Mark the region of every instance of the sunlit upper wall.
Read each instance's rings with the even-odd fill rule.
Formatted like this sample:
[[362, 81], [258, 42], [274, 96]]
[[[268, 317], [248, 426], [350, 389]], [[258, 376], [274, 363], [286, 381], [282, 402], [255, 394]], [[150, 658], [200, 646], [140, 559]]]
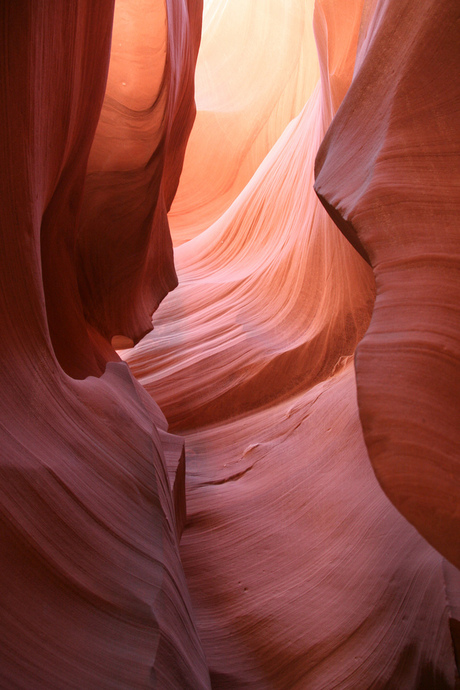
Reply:
[[130, 170], [146, 165], [158, 145], [162, 132], [161, 123], [164, 117], [167, 92], [163, 85], [167, 46], [167, 17], [165, 0], [117, 0], [115, 7], [111, 53], [105, 100], [90, 157], [88, 171]]
[[314, 0], [224, 0], [207, 0], [204, 9], [202, 39], [196, 74], [196, 99], [198, 115], [188, 146], [181, 182], [169, 216], [174, 243], [179, 244], [199, 233], [220, 216], [244, 187], [292, 118], [298, 114], [310, 95], [320, 75], [312, 27]]
[[130, 3], [117, 1], [115, 7], [110, 64], [106, 94], [132, 110], [144, 110], [151, 107], [159, 92], [163, 78], [166, 55], [167, 26], [165, 0], [158, 0], [147, 2], [143, 0], [130, 0]]

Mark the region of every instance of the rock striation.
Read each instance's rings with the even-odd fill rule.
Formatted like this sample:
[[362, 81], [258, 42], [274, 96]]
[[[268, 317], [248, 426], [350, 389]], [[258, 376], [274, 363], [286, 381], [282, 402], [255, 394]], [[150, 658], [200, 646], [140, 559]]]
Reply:
[[371, 263], [376, 280], [376, 299], [371, 324], [356, 353], [358, 402], [368, 453], [381, 485], [397, 507], [438, 550], [460, 567], [460, 353], [459, 210], [460, 148], [458, 125], [459, 80], [450, 77], [458, 73], [460, 55], [458, 3], [400, 2], [379, 2], [375, 11], [362, 26], [354, 81], [319, 150], [316, 166], [316, 189], [342, 231]]
[[[456, 563], [458, 495], [455, 472], [458, 404], [456, 377], [450, 368], [448, 395], [429, 383], [442, 371], [442, 358], [419, 370], [406, 364], [394, 378], [398, 320], [393, 320], [392, 305], [406, 330], [410, 303], [416, 319], [421, 302], [434, 314], [425, 277], [412, 285], [413, 268], [439, 256], [411, 259], [415, 232], [422, 228], [421, 215], [431, 220], [429, 236], [443, 243], [434, 212], [426, 213], [433, 195], [445, 210], [446, 246], [453, 259], [452, 183], [433, 184], [444, 150], [453, 152], [454, 118], [446, 129], [444, 115], [433, 128], [430, 82], [437, 73], [440, 109], [453, 114], [456, 100], [438, 75], [453, 73], [456, 56], [454, 5], [401, 6], [394, 2], [351, 2], [346, 8], [331, 0], [316, 1], [313, 22], [317, 47], [307, 59], [318, 63], [321, 80], [230, 207], [223, 192], [223, 214], [201, 233], [175, 250], [179, 287], [161, 306], [154, 319], [155, 330], [122, 357], [186, 439], [189, 522], [180, 547], [200, 633], [209, 663], [213, 688], [309, 689], [314, 688], [454, 688], [458, 680], [453, 649], [458, 612], [458, 575], [401, 515], [383, 493], [367, 456], [368, 449], [380, 482], [398, 508], [439, 551]], [[417, 465], [417, 452], [445, 404], [445, 435], [435, 446], [443, 455], [439, 480], [434, 469]], [[206, 193], [192, 182], [193, 158], [180, 194], [194, 199], [196, 216], [207, 213]], [[430, 426], [404, 426], [408, 400], [419, 413], [427, 399], [432, 407]], [[432, 287], [438, 315], [447, 314], [452, 335], [456, 303], [439, 288]], [[390, 438], [401, 430], [412, 438], [412, 462]], [[343, 241], [312, 190], [316, 157], [316, 193], [350, 244]], [[385, 475], [373, 456], [372, 439], [388, 463]], [[405, 279], [395, 286], [382, 280], [400, 268]], [[417, 503], [425, 522], [415, 520], [405, 508]], [[417, 104], [426, 118], [426, 128], [416, 132]], [[420, 337], [433, 338], [428, 322], [419, 321]], [[211, 3], [215, 18], [232, 3]], [[221, 155], [220, 168], [237, 169], [234, 161]], [[445, 360], [459, 368], [443, 337]], [[419, 136], [432, 148], [432, 158], [426, 158]], [[431, 49], [431, 72], [420, 68], [428, 60], [427, 41]], [[393, 135], [384, 148], [390, 119], [394, 118]], [[403, 509], [394, 495], [395, 490], [405, 491]], [[409, 339], [406, 350], [416, 362], [417, 352]], [[442, 483], [443, 468], [450, 473], [451, 484]], [[385, 248], [387, 263], [375, 260]], [[457, 285], [445, 272], [449, 290]], [[434, 539], [425, 527], [432, 521]], [[353, 370], [356, 345], [356, 385]], [[426, 78], [423, 90], [415, 85]]]
[[194, 237], [218, 219], [243, 189], [291, 120], [297, 116], [317, 83], [319, 75], [318, 61], [310, 58], [314, 41], [311, 17], [315, 0], [253, 0], [249, 3], [244, 0], [233, 0], [226, 3], [207, 1], [204, 6], [201, 50], [198, 58], [196, 86], [197, 118], [188, 143], [181, 180], [169, 217], [174, 245], [178, 245]]
[[[104, 99], [110, 53], [114, 0], [0, 3], [1, 56], [0, 291], [0, 327], [2, 331], [0, 422], [0, 592], [0, 688], [20, 689], [209, 688], [209, 673], [195, 626], [178, 549], [176, 514], [166, 467], [179, 464], [184, 442], [166, 434], [167, 424], [162, 413], [109, 345], [112, 335], [123, 335], [135, 341], [150, 326], [150, 313], [175, 280], [166, 216], [178, 179], [186, 137], [193, 121], [193, 67], [200, 36], [199, 3], [117, 3], [113, 41], [129, 42], [131, 53], [115, 54]], [[153, 144], [142, 161], [133, 154], [143, 134]], [[132, 84], [123, 83], [130, 61], [137, 65]], [[181, 508], [180, 473], [175, 493], [177, 507]], [[144, 37], [131, 22], [141, 15]], [[156, 60], [151, 62], [149, 36], [153, 35]], [[149, 200], [138, 203], [148, 188]], [[125, 133], [134, 130], [129, 146]], [[139, 43], [128, 35], [132, 29]]]
[[[0, 420], [0, 689], [141, 690], [365, 690], [455, 690], [460, 646], [459, 504], [458, 191], [458, 105], [459, 13], [455, 2], [392, 0], [206, 0], [204, 10], [199, 0], [48, 0], [0, 3], [0, 219], [0, 328], [2, 334]], [[196, 63], [197, 119], [194, 97]]]
[[[175, 253], [180, 285], [159, 310], [155, 319], [155, 330], [124, 356], [134, 374], [157, 401], [174, 429], [184, 429], [216, 422], [268, 405], [309, 387], [340, 369], [353, 354], [357, 343], [367, 329], [374, 298], [374, 281], [370, 268], [347, 243], [319, 204], [313, 189], [313, 160], [333, 115], [332, 99], [341, 99], [351, 79], [356, 40], [350, 40], [348, 32], [358, 31], [360, 15], [359, 2], [341, 29], [341, 45], [336, 47], [329, 35], [329, 55], [324, 55], [323, 65], [329, 63], [334, 83], [332, 88], [318, 84], [299, 115], [292, 121], [239, 196], [219, 220], [191, 241], [180, 246]], [[327, 40], [324, 12], [318, 9], [314, 28]], [[310, 45], [310, 62], [318, 63], [316, 45]]]

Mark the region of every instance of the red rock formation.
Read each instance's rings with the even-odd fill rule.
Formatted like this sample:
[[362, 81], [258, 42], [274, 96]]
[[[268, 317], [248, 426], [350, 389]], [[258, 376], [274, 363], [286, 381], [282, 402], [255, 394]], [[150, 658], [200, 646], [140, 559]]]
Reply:
[[193, 80], [201, 18], [201, 2], [189, 2], [189, 11], [182, 2], [158, 0], [118, 0], [115, 18], [114, 48], [106, 95], [90, 158], [77, 241], [79, 264], [79, 285], [88, 321], [108, 339], [115, 335], [129, 336], [136, 341], [151, 328], [151, 315], [165, 295], [177, 285], [167, 215], [179, 180], [186, 143], [194, 117]]
[[210, 668], [213, 688], [259, 688], [265, 690], [337, 688], [351, 690], [358, 688], [455, 688], [455, 674], [441, 556], [428, 545], [387, 500], [374, 477], [360, 430], [352, 367], [290, 401], [242, 419], [187, 435], [188, 463], [188, 525], [180, 546], [200, 633]]
[[[180, 287], [162, 304], [154, 320], [155, 330], [125, 356], [136, 375], [158, 401], [175, 427], [186, 431], [189, 523], [182, 542], [182, 554], [200, 632], [210, 667], [213, 688], [307, 689], [322, 688], [453, 688], [457, 677], [450, 630], [455, 626], [457, 586], [445, 578], [445, 562], [390, 504], [373, 475], [360, 428], [351, 355], [372, 311], [374, 287], [369, 267], [354, 249], [345, 245], [318, 205], [311, 188], [316, 151], [352, 80], [356, 48], [359, 43], [357, 80], [365, 69], [370, 49], [369, 83], [378, 61], [378, 74], [384, 72], [386, 56], [382, 46], [377, 61], [368, 45], [369, 27], [385, 25], [386, 2], [339, 3], [325, 0], [316, 3], [315, 26], [322, 82], [229, 209], [202, 234], [175, 250]], [[340, 159], [340, 174], [335, 181], [338, 193], [366, 148], [364, 137], [362, 151]], [[355, 132], [366, 130], [350, 109], [347, 116]], [[199, 208], [201, 198], [193, 184], [190, 192]], [[384, 114], [375, 125], [370, 114], [365, 126], [379, 128]], [[347, 152], [347, 140], [342, 138], [334, 146]], [[211, 4], [216, 14], [230, 3]], [[396, 70], [388, 78], [397, 85]], [[394, 42], [404, 45], [396, 31]], [[347, 98], [337, 117], [346, 111]]]
[[[219, 220], [193, 240], [179, 247], [176, 252], [176, 262], [181, 284], [160, 310], [155, 319], [155, 331], [125, 356], [133, 372], [158, 402], [174, 429], [183, 429], [218, 421], [266, 405], [305, 389], [340, 369], [351, 355], [367, 327], [373, 300], [373, 279], [369, 268], [343, 239], [318, 202], [313, 190], [313, 159], [332, 117], [332, 102], [344, 93], [351, 79], [356, 40], [350, 40], [359, 27], [361, 2], [356, 4], [335, 45], [329, 36], [329, 60], [324, 56], [323, 65], [329, 64], [333, 86], [325, 82], [326, 98], [318, 86], [298, 117], [293, 120], [239, 197]], [[310, 62], [317, 63], [316, 47], [310, 46]], [[325, 21], [321, 11], [316, 22]]]
[[[108, 67], [114, 0], [61, 2], [0, 3], [1, 51], [1, 152], [0, 197], [1, 219], [0, 326], [2, 330], [1, 381], [0, 538], [0, 686], [5, 689], [120, 688], [208, 688], [209, 675], [193, 620], [178, 549], [175, 511], [165, 463], [164, 447], [170, 463], [179, 461], [183, 443], [166, 435], [166, 422], [161, 412], [109, 346], [108, 337], [119, 332], [135, 340], [148, 325], [145, 316], [174, 282], [170, 245], [166, 242], [166, 212], [176, 186], [187, 132], [193, 116], [192, 74], [199, 33], [199, 3], [192, 3], [190, 17], [185, 3], [168, 3], [168, 43], [159, 42], [163, 54], [145, 79], [155, 77], [140, 99], [122, 103], [115, 88], [106, 98], [87, 190], [83, 193], [86, 167], [103, 100]], [[118, 128], [111, 129], [110, 107], [123, 111], [126, 128], [134, 120], [145, 132], [152, 122], [138, 113], [161, 82], [165, 101], [158, 142], [146, 166], [137, 160], [122, 167]], [[141, 304], [113, 304], [122, 287]], [[140, 210], [136, 198], [141, 184], [153, 194]], [[103, 160], [104, 138], [112, 137], [113, 161]], [[110, 78], [116, 82], [124, 67], [114, 64]], [[120, 247], [121, 227], [130, 229], [129, 238]], [[145, 272], [158, 264], [162, 272], [147, 278]], [[163, 5], [153, 3], [151, 11], [164, 13]], [[140, 46], [133, 46], [136, 56], [144, 60]], [[77, 225], [83, 196], [82, 225]], [[114, 34], [119, 38], [125, 29], [119, 25]], [[115, 207], [118, 194], [125, 204]], [[104, 190], [97, 185], [105, 175]]]
[[362, 28], [355, 79], [318, 153], [316, 189], [346, 236], [369, 258], [376, 279], [377, 295], [371, 325], [357, 352], [356, 362], [359, 410], [370, 457], [380, 484], [397, 507], [437, 549], [460, 567], [460, 348], [459, 339], [460, 307], [459, 274], [460, 262], [458, 216], [460, 209], [458, 182], [460, 175], [459, 123], [455, 113], [459, 98], [458, 64], [460, 59], [459, 8], [454, 0], [442, 4], [428, 0], [418, 3], [387, 1], [378, 3], [377, 10]]
[[[183, 571], [177, 542], [185, 522], [183, 440], [168, 433], [164, 414], [109, 344], [134, 344], [151, 326], [150, 315], [176, 280], [166, 216], [173, 200], [194, 115], [193, 75], [199, 40], [201, 4], [192, 0], [117, 0], [109, 65], [114, 0], [26, 1], [0, 4], [1, 179], [0, 325], [2, 332], [0, 426], [0, 687], [7, 689], [115, 688], [300, 690], [382, 688], [453, 688], [457, 681], [453, 645], [460, 607], [458, 574], [400, 513], [456, 563], [456, 437], [458, 433], [455, 251], [447, 154], [453, 151], [452, 98], [445, 85], [456, 53], [454, 4], [387, 0], [316, 0], [314, 19], [311, 0], [213, 0], [207, 7], [199, 96], [202, 107], [173, 216], [178, 242], [200, 233], [175, 251], [181, 285], [156, 312], [154, 332], [123, 356], [187, 442], [188, 521], [182, 544]], [[226, 39], [240, 51], [237, 79], [221, 52]], [[313, 162], [324, 137], [317, 161], [317, 192], [355, 250], [340, 233], [313, 193]], [[357, 396], [352, 357], [371, 317], [376, 287], [377, 299], [370, 329], [357, 350]], [[380, 482], [401, 512], [385, 497], [369, 463], [366, 444]], [[313, 19], [318, 52], [306, 40]], [[282, 56], [272, 47], [279, 31]], [[253, 84], [263, 65], [264, 82]]]

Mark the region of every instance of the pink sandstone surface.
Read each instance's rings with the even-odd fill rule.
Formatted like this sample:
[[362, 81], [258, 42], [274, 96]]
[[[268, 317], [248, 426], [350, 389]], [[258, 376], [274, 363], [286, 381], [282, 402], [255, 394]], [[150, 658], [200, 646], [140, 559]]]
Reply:
[[436, 3], [428, 0], [415, 5], [409, 2], [381, 2], [362, 32], [355, 79], [318, 153], [316, 189], [347, 236], [367, 253], [375, 275], [377, 294], [370, 328], [357, 350], [356, 361], [359, 410], [368, 451], [379, 482], [398, 508], [434, 546], [460, 568], [460, 335], [460, 246], [459, 211], [460, 150], [458, 110], [460, 95], [458, 73], [460, 61], [459, 6], [454, 2]]
[[[194, 73], [201, 31], [201, 3], [194, 0], [78, 0], [71, 5], [28, 1], [0, 4], [1, 50], [1, 319], [2, 334], [0, 458], [0, 688], [284, 690], [453, 689], [459, 684], [454, 648], [460, 654], [459, 494], [458, 205], [458, 88], [459, 12], [454, 1], [339, 0], [207, 0], [204, 9], [202, 43], [196, 78], [198, 113], [194, 129]], [[118, 354], [112, 348], [138, 344]]]
[[[122, 166], [117, 127], [149, 128], [156, 105], [147, 107], [148, 91], [135, 99], [111, 89], [103, 103], [108, 68], [114, 2], [34, 2], [0, 3], [1, 49], [1, 260], [0, 323], [2, 330], [1, 380], [0, 621], [0, 686], [6, 690], [25, 689], [209, 688], [209, 673], [197, 632], [178, 550], [176, 515], [165, 463], [180, 464], [183, 440], [166, 435], [166, 418], [110, 347], [110, 336], [120, 334], [137, 340], [154, 305], [175, 282], [170, 240], [166, 241], [166, 211], [177, 181], [186, 135], [193, 120], [193, 63], [197, 50], [200, 26], [198, 4], [168, 3], [169, 31], [182, 35], [182, 46], [164, 40], [165, 14], [163, 3], [138, 3], [125, 11], [152, 15], [144, 30], [154, 33], [162, 26], [159, 63], [150, 75], [152, 104], [158, 100], [157, 88], [167, 71], [167, 83], [158, 146], [148, 152], [149, 161]], [[103, 114], [96, 133], [98, 145], [84, 192], [85, 172], [101, 109]], [[123, 41], [124, 4], [118, 2], [114, 33]], [[135, 195], [148, 187], [152, 193], [141, 209]], [[117, 303], [117, 290], [125, 290], [136, 301]], [[125, 119], [113, 126], [110, 114], [118, 108]], [[123, 61], [114, 64], [110, 79], [123, 70]], [[103, 158], [106, 145], [115, 156], [109, 161]], [[162, 271], [152, 279], [150, 272], [157, 263]], [[130, 237], [122, 241], [125, 228], [130, 227]]]

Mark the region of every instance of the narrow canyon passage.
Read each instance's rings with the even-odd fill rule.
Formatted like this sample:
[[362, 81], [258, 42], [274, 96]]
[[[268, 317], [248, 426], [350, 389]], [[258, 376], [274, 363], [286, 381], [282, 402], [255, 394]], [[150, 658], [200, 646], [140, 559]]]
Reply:
[[[174, 430], [186, 434], [188, 523], [182, 542], [182, 556], [214, 688], [278, 688], [453, 687], [455, 672], [445, 606], [442, 560], [393, 508], [373, 476], [364, 446], [358, 414], [352, 355], [369, 324], [376, 289], [370, 267], [344, 239], [325, 213], [313, 189], [315, 157], [326, 132], [353, 78], [356, 50], [362, 62], [373, 39], [390, 43], [383, 20], [371, 22], [371, 8], [358, 1], [341, 11], [334, 3], [283, 3], [284, 25], [275, 11], [234, 3], [205, 5], [201, 53], [197, 68], [197, 119], [178, 192], [170, 214], [179, 286], [153, 317], [154, 331], [124, 356], [136, 376], [158, 402]], [[252, 76], [265, 57], [268, 64], [273, 54], [298, 63], [288, 72], [298, 80], [292, 93], [284, 71], [271, 70], [270, 92], [282, 93], [282, 105], [264, 100], [266, 80], [238, 82], [239, 72]], [[257, 134], [285, 114], [290, 122], [260, 162], [244, 142], [251, 122], [257, 122]], [[304, 92], [305, 103], [298, 114], [299, 74], [314, 76]], [[258, 41], [262, 12], [265, 23], [263, 37], [279, 30], [278, 43]], [[313, 27], [316, 40], [300, 44], [296, 41], [306, 25]], [[235, 40], [246, 25], [245, 41], [259, 50], [242, 52]], [[255, 170], [246, 185], [238, 182], [252, 158]], [[183, 228], [198, 234], [184, 243]], [[211, 224], [218, 203], [222, 205], [220, 216]], [[220, 188], [212, 196], [207, 179]], [[235, 145], [227, 154], [225, 141]]]
[[460, 349], [458, 77], [460, 13], [454, 0], [348, 0], [155, 0], [77, 0], [73, 3], [27, 1], [0, 5], [2, 109], [0, 325], [4, 333], [1, 363], [0, 490], [0, 689], [313, 690], [454, 690], [459, 686], [460, 624]]

